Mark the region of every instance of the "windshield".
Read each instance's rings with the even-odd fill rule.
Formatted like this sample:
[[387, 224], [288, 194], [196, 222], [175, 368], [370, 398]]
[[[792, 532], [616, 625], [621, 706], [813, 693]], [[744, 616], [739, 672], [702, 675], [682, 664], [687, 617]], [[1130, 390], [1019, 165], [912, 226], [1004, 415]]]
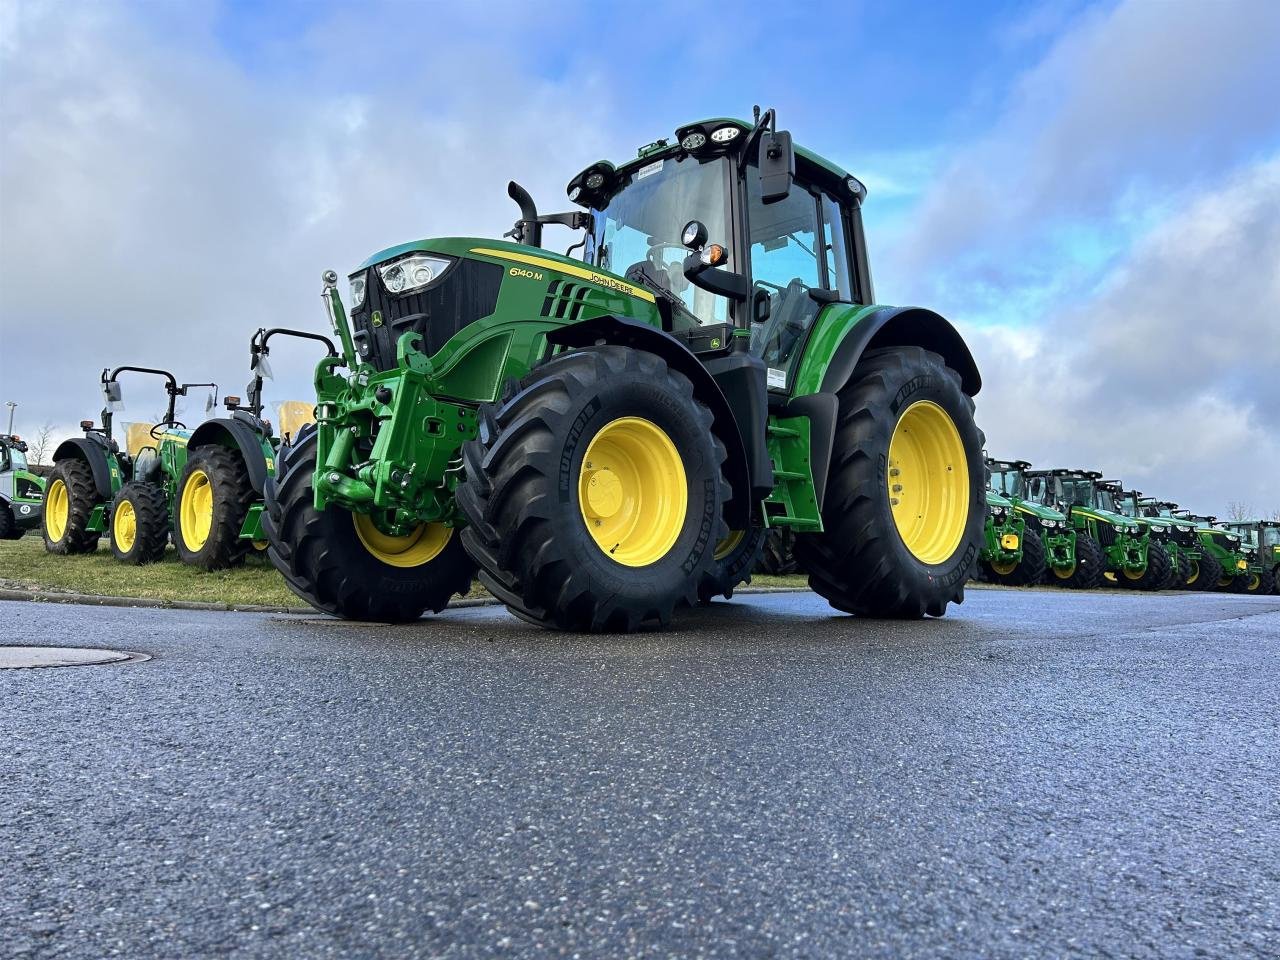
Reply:
[[1262, 541], [1265, 546], [1280, 546], [1280, 528], [1267, 526], [1262, 528]]
[[1062, 479], [1061, 482], [1064, 500], [1072, 505], [1090, 508], [1101, 505], [1094, 500], [1095, 489], [1092, 482], [1086, 479]]
[[1119, 503], [1119, 512], [1126, 516], [1135, 518], [1143, 516], [1143, 512], [1139, 508], [1135, 497], [1131, 494], [1122, 494]]
[[28, 468], [28, 463], [25, 454], [16, 448], [9, 448], [7, 451], [11, 469], [18, 470], [24, 470]]
[[595, 229], [587, 260], [600, 268], [638, 280], [633, 271], [643, 268], [649, 277], [678, 297], [699, 324], [729, 322], [727, 300], [692, 285], [684, 276], [681, 264], [689, 252], [681, 243], [682, 228], [694, 218], [706, 225], [709, 240], [729, 246], [727, 191], [729, 161], [724, 157], [701, 163], [693, 157], [659, 159], [638, 168], [611, 199], [605, 209], [595, 211]]
[[1004, 496], [1025, 499], [1024, 482], [1020, 470], [993, 470], [991, 476], [991, 484], [993, 489]]

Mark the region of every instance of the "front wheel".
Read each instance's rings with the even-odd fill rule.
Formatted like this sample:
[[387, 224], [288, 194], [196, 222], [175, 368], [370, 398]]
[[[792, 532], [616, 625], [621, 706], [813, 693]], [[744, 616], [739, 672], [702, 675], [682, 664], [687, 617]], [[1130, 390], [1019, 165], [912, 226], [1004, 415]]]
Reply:
[[510, 385], [499, 405], [482, 407], [479, 438], [464, 445], [465, 478], [457, 490], [457, 503], [469, 521], [463, 536], [484, 585], [518, 617], [543, 626], [569, 630], [628, 632], [648, 622], [668, 625], [677, 606], [696, 604], [705, 585], [716, 580], [716, 547], [730, 536], [721, 514], [730, 489], [721, 469], [726, 449], [714, 434], [712, 412], [695, 397], [692, 382], [652, 353], [607, 344], [560, 354], [532, 370], [519, 384]]
[[314, 427], [306, 432], [278, 459], [276, 477], [267, 479], [263, 528], [269, 539], [268, 556], [293, 592], [319, 611], [347, 619], [394, 623], [416, 621], [425, 611], [440, 612], [454, 595], [469, 591], [475, 570], [454, 528], [438, 524], [422, 524], [406, 535], [397, 536], [382, 531], [375, 517], [334, 507], [321, 511], [314, 507], [313, 479], [317, 464], [317, 437]]
[[1095, 589], [1103, 583], [1105, 570], [1105, 556], [1097, 540], [1084, 531], [1079, 531], [1076, 536], [1074, 565], [1067, 568], [1053, 568], [1054, 582], [1072, 589]]
[[981, 547], [986, 510], [983, 436], [973, 418], [974, 401], [962, 392], [960, 377], [940, 356], [917, 347], [896, 347], [868, 351], [839, 395], [839, 410], [823, 512], [824, 533], [797, 536], [794, 553], [812, 588], [837, 609], [862, 616], [900, 618], [944, 615], [948, 604], [963, 602], [963, 589]]
[[1152, 541], [1148, 544], [1147, 553], [1147, 565], [1142, 575], [1135, 581], [1130, 581], [1126, 585], [1143, 590], [1152, 591], [1165, 589], [1166, 585], [1170, 579], [1171, 561], [1167, 548], [1161, 542]]
[[1267, 595], [1272, 593], [1275, 587], [1274, 576], [1272, 572], [1264, 569], [1260, 572], [1248, 574], [1245, 592], [1252, 595]]
[[240, 539], [240, 533], [255, 497], [247, 465], [239, 451], [219, 446], [208, 446], [192, 451], [179, 480], [175, 499], [174, 542], [181, 562], [209, 571], [227, 568], [241, 564], [250, 548], [249, 541]]
[[42, 532], [46, 550], [55, 555], [69, 555], [89, 553], [97, 550], [99, 534], [89, 529], [90, 518], [100, 501], [90, 465], [86, 460], [72, 458], [59, 461], [54, 467], [48, 483], [42, 517]]
[[1046, 572], [1046, 552], [1042, 538], [1036, 530], [1027, 527], [1022, 540], [1022, 559], [1007, 565], [994, 562], [987, 562], [980, 564], [984, 569], [989, 582], [1009, 586], [1031, 586], [1042, 582]]
[[1222, 566], [1219, 560], [1205, 551], [1199, 558], [1192, 561], [1190, 573], [1185, 582], [1185, 589], [1199, 591], [1215, 591], [1219, 580], [1222, 575]]
[[116, 495], [112, 506], [109, 539], [112, 552], [118, 561], [132, 565], [143, 565], [158, 562], [163, 556], [169, 535], [169, 518], [168, 505], [164, 489], [160, 485], [141, 481], [130, 481], [122, 486]]

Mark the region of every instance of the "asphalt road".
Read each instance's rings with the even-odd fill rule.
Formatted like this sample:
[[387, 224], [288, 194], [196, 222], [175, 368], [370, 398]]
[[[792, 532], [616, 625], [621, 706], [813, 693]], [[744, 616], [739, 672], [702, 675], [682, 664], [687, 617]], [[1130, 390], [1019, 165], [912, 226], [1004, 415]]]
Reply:
[[146, 663], [0, 673], [0, 955], [89, 957], [734, 956], [759, 957], [1278, 957], [1280, 949], [1280, 598], [971, 590], [969, 602], [944, 620], [904, 624], [836, 617], [811, 594], [756, 596], [685, 615], [674, 632], [627, 637], [558, 636], [526, 626], [494, 608], [465, 609], [407, 628], [370, 627], [317, 618], [0, 603], [0, 623], [46, 643], [122, 647], [155, 655]]

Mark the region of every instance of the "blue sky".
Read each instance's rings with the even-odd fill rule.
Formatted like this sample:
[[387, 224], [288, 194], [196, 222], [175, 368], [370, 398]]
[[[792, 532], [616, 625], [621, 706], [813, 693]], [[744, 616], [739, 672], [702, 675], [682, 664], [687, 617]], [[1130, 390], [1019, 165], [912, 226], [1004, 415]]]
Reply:
[[[865, 214], [879, 299], [930, 305], [952, 318], [972, 342], [987, 381], [978, 408], [993, 454], [1093, 466], [1206, 510], [1224, 511], [1229, 498], [1280, 511], [1271, 475], [1280, 469], [1280, 351], [1273, 333], [1280, 320], [1280, 5], [1266, 0], [1065, 3], [513, 4], [275, 2], [0, 0], [0, 393], [17, 398], [27, 433], [47, 419], [66, 428], [98, 408], [95, 373], [106, 362], [183, 363], [182, 378], [242, 384], [248, 331], [263, 323], [318, 325], [317, 277], [326, 266], [344, 270], [378, 248], [418, 236], [501, 233], [514, 216], [504, 183], [519, 178], [547, 209], [562, 204], [567, 177], [598, 157], [623, 157], [692, 117], [747, 113], [755, 102], [771, 105], [799, 141], [858, 173], [871, 188]], [[32, 329], [60, 340], [58, 389], [51, 392], [49, 370], [10, 345]], [[307, 358], [278, 361], [279, 392], [305, 393]], [[1228, 479], [1220, 470], [1224, 457], [1240, 464]]]

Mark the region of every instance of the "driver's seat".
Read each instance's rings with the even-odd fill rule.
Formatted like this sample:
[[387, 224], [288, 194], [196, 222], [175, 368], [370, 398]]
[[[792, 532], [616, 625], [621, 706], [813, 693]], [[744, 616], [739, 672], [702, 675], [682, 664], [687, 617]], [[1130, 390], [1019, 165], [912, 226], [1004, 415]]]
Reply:
[[134, 456], [134, 463], [132, 480], [151, 483], [160, 483], [161, 463], [155, 448], [148, 446], [140, 449]]

